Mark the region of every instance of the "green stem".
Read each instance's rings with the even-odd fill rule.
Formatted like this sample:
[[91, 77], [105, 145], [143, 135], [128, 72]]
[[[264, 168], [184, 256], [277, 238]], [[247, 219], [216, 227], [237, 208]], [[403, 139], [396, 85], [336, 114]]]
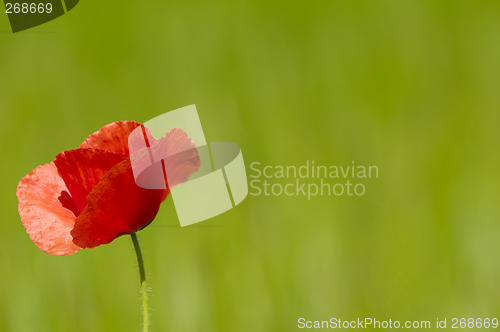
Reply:
[[149, 313], [147, 292], [146, 281], [146, 277], [143, 258], [138, 238], [135, 232], [131, 234], [132, 240], [136, 254], [139, 268], [142, 298], [143, 325], [143, 331], [148, 332], [149, 328]]

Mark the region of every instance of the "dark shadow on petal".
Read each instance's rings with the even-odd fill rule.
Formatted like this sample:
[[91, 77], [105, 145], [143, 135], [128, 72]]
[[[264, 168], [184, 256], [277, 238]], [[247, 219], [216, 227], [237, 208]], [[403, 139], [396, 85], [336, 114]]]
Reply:
[[77, 218], [80, 213], [77, 208], [72, 198], [68, 192], [64, 190], [58, 198], [58, 199], [61, 203], [63, 207], [69, 210], [76, 216]]

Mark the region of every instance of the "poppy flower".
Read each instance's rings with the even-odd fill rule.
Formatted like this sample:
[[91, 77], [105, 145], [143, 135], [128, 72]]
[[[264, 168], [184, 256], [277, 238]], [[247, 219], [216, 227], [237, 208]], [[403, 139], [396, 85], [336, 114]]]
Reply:
[[[200, 167], [200, 160], [194, 143], [182, 129], [174, 128], [159, 140], [154, 139], [147, 128], [134, 121], [122, 121], [109, 124], [89, 136], [77, 149], [62, 152], [56, 156], [53, 162], [37, 167], [19, 182], [16, 193], [19, 201], [18, 209], [24, 227], [35, 245], [44, 252], [54, 255], [71, 255], [83, 248], [90, 248], [109, 243], [121, 235], [133, 233], [147, 226], [157, 215], [160, 205], [166, 198], [172, 186], [186, 181]], [[168, 155], [174, 155], [178, 152], [182, 152], [183, 157], [175, 159], [176, 164], [169, 176], [169, 182], [164, 189], [145, 189], [138, 186], [133, 173], [129, 151], [129, 144], [133, 144], [133, 140], [129, 142], [129, 135], [140, 125], [152, 151], [168, 151]], [[143, 149], [133, 153], [147, 155]]]

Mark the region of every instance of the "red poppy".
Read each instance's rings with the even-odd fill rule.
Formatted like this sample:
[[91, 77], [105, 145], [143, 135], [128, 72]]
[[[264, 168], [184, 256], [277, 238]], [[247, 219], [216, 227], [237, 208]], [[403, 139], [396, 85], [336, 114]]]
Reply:
[[[155, 217], [162, 202], [170, 192], [168, 185], [165, 189], [144, 189], [137, 186], [132, 170], [129, 153], [129, 134], [141, 124], [131, 121], [122, 121], [109, 124], [89, 136], [77, 149], [63, 152], [57, 155], [53, 162], [37, 167], [20, 181], [17, 188], [18, 206], [22, 222], [32, 241], [44, 252], [55, 255], [70, 255], [84, 248], [90, 248], [109, 243], [120, 235], [133, 233], [147, 226]], [[156, 140], [148, 133], [147, 137], [152, 149], [168, 150], [169, 156], [179, 151], [190, 151], [189, 155], [182, 158], [175, 167], [174, 177], [178, 180], [173, 185], [187, 180], [200, 167], [200, 160], [194, 143], [182, 129], [171, 129], [161, 140]]]

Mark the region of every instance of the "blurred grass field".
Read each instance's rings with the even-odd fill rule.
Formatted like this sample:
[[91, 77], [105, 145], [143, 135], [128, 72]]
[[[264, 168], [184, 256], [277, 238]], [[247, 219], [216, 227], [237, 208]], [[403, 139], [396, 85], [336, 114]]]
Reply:
[[0, 168], [4, 184], [0, 190], [0, 331], [136, 331], [140, 329], [138, 273], [130, 239], [124, 236], [110, 244], [65, 257], [49, 256], [38, 250], [26, 235], [17, 212], [16, 186], [20, 179], [38, 165], [51, 161], [58, 152], [77, 147], [89, 134], [108, 123], [119, 120], [146, 121], [161, 113], [195, 103], [208, 141], [230, 141], [241, 145], [245, 162], [259, 161], [264, 164], [299, 165], [310, 159], [325, 165], [355, 162], [379, 165], [380, 179], [368, 182], [364, 197], [319, 197], [310, 201], [296, 197], [248, 197], [238, 208], [195, 226], [180, 229], [171, 199], [167, 200], [154, 223], [140, 233], [150, 283], [153, 331], [297, 331], [297, 319], [323, 320], [332, 317], [351, 319], [368, 316], [379, 319], [426, 320], [448, 317], [500, 317], [500, 154], [500, 1], [381, 0], [377, 1], [163, 1], [127, 2], [83, 0], [73, 11], [47, 24], [15, 35], [10, 32], [6, 15], [0, 13], [0, 149], [3, 159]]

